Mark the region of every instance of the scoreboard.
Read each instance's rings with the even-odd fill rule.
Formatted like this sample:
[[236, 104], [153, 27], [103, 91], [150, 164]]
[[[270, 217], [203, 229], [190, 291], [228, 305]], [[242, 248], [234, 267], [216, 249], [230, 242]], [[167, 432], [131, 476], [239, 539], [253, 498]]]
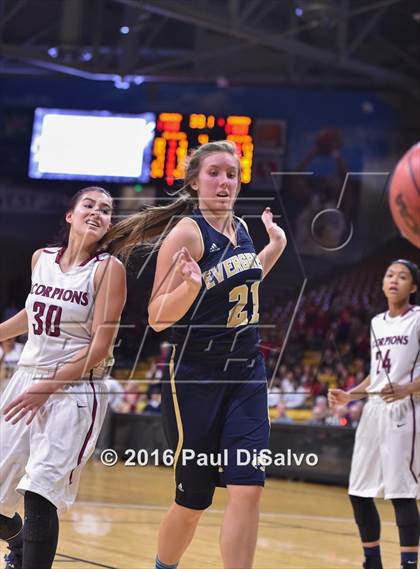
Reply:
[[187, 114], [163, 112], [157, 116], [155, 135], [152, 151], [152, 158], [150, 166], [150, 178], [163, 181], [171, 187], [177, 179], [183, 178], [185, 160], [190, 149], [197, 147], [207, 142], [227, 139], [232, 141], [236, 144], [241, 164], [241, 175], [243, 184], [248, 184], [251, 180], [254, 145], [252, 134], [252, 119], [248, 116], [241, 116], [235, 115], [221, 116], [201, 114]]
[[[99, 110], [87, 110], [36, 108], [35, 112], [30, 147], [29, 176], [38, 179], [83, 180], [116, 183], [150, 183], [157, 186], [173, 186], [176, 181], [184, 178], [185, 161], [191, 150], [205, 143], [220, 140], [229, 140], [235, 144], [241, 167], [241, 179], [243, 184], [250, 187], [257, 181], [272, 186], [271, 173], [274, 154], [282, 153], [284, 128], [277, 128], [271, 120], [254, 119], [249, 116], [235, 114], [229, 115], [171, 112], [130, 114]], [[262, 153], [267, 151], [270, 159], [266, 166]]]

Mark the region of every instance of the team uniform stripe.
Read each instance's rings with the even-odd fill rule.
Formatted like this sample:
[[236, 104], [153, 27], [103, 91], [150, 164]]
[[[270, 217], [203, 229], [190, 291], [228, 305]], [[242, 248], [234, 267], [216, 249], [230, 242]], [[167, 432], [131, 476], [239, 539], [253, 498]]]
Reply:
[[99, 255], [96, 253], [95, 253], [82, 262], [79, 266], [82, 267], [88, 264], [91, 260], [95, 259], [95, 262], [100, 261]]
[[58, 250], [55, 261], [58, 265], [65, 251], [65, 247], [63, 247]]
[[405, 311], [401, 313], [401, 317], [406, 315], [408, 313], [414, 309], [414, 306], [412, 305], [408, 305]]
[[187, 218], [194, 223], [197, 229], [198, 234], [199, 234], [201, 246], [201, 253], [200, 258], [196, 261], [198, 262], [203, 257], [205, 250], [205, 246], [202, 233], [199, 225], [196, 220], [195, 220], [191, 217]]
[[[415, 442], [417, 433], [416, 432], [416, 419], [415, 406], [414, 402], [413, 395], [410, 395], [410, 400], [412, 411], [413, 430], [412, 441], [411, 453], [410, 464], [410, 471], [415, 481], [418, 482], [418, 478], [417, 473], [415, 473], [413, 468], [414, 464], [415, 452]], [[414, 382], [414, 369], [420, 353], [420, 350], [419, 350], [413, 364], [410, 376], [410, 383]]]
[[[76, 468], [80, 465], [81, 462], [88, 443], [92, 435], [93, 429], [95, 422], [97, 412], [97, 408], [98, 404], [97, 400], [95, 387], [92, 378], [93, 373], [91, 370], [89, 382], [92, 389], [93, 395], [93, 404], [91, 418], [91, 424], [83, 443], [80, 451], [78, 457]], [[69, 483], [70, 485], [72, 482], [73, 474], [75, 469], [74, 468], [70, 474]]]
[[169, 365], [170, 379], [172, 397], [176, 420], [178, 432], [178, 441], [174, 459], [174, 473], [176, 473], [176, 468], [177, 464], [183, 445], [184, 437], [183, 432], [183, 428], [180, 410], [176, 390], [175, 376], [174, 367], [174, 361], [176, 349], [174, 345]]

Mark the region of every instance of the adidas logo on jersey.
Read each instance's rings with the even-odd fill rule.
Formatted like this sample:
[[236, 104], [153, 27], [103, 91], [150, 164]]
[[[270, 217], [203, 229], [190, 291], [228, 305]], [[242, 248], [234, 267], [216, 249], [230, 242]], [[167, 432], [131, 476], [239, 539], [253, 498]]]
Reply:
[[211, 243], [213, 244], [210, 247], [209, 252], [211, 253], [215, 252], [220, 251], [220, 247], [218, 247], [215, 243]]

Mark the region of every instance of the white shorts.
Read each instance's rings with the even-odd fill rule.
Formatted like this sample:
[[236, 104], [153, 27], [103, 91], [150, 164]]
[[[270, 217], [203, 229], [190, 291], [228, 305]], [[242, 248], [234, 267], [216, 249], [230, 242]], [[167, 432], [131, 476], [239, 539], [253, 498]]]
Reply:
[[361, 420], [357, 429], [350, 476], [349, 494], [364, 497], [382, 497], [386, 499], [401, 498], [420, 498], [420, 397], [407, 398], [391, 403], [386, 403], [378, 396], [371, 396], [364, 408]]
[[77, 494], [81, 470], [93, 452], [104, 418], [107, 406], [107, 395], [106, 386], [100, 381], [90, 382], [89, 380], [67, 387], [52, 395], [38, 412], [30, 425], [26, 425], [27, 416], [14, 425], [4, 422], [4, 407], [36, 381], [34, 368], [20, 367], [14, 374], [0, 400], [0, 513], [9, 516], [13, 516], [22, 497], [27, 489], [44, 497], [56, 506], [60, 514], [74, 503]]

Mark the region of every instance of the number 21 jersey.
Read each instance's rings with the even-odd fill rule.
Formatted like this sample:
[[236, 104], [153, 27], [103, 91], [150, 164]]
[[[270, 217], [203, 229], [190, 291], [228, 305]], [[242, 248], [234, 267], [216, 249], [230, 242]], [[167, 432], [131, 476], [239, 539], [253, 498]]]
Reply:
[[199, 294], [189, 310], [171, 329], [171, 341], [185, 352], [184, 358], [197, 358], [201, 361], [230, 358], [251, 358], [258, 352], [259, 336], [259, 285], [262, 278], [262, 265], [256, 253], [252, 240], [244, 223], [240, 218], [233, 217], [237, 243], [233, 244], [226, 236], [211, 225], [197, 207], [190, 217], [196, 224], [201, 237], [203, 254], [198, 263], [202, 273], [202, 286]]

